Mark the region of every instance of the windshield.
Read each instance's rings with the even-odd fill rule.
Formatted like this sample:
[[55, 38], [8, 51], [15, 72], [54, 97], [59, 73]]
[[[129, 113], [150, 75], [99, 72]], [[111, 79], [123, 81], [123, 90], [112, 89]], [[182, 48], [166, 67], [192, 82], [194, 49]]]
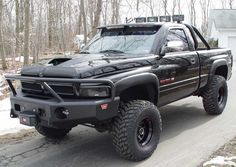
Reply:
[[106, 53], [104, 52], [113, 53], [119, 53], [140, 54], [145, 54], [150, 53], [152, 48], [155, 37], [155, 35], [160, 27], [154, 26], [156, 27], [128, 27], [108, 29], [103, 29], [100, 33], [100, 34], [95, 36], [95, 37], [87, 47], [85, 47], [81, 53]]

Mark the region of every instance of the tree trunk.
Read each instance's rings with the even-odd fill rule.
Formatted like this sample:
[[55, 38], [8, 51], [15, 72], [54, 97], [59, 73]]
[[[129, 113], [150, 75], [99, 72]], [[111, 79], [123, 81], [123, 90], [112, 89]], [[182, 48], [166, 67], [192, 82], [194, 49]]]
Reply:
[[99, 24], [100, 20], [101, 13], [102, 9], [102, 0], [98, 0], [97, 3], [96, 11], [94, 17], [94, 21], [92, 29], [92, 36], [96, 35], [97, 32], [97, 28]]
[[[15, 16], [16, 20], [15, 33], [16, 33], [15, 40], [16, 43], [15, 48], [15, 55], [17, 56], [21, 56], [20, 53], [20, 47], [21, 49], [20, 44], [20, 7], [19, 0], [15, 0], [15, 8], [16, 18]], [[14, 59], [16, 58], [13, 58], [13, 64], [15, 61]]]
[[83, 27], [84, 33], [83, 31], [84, 35], [84, 42], [87, 43], [87, 32], [86, 17], [84, 7], [84, 0], [81, 0], [81, 5], [80, 3], [81, 10], [80, 8], [83, 20]]
[[150, 4], [149, 3], [151, 13], [151, 16], [154, 16], [154, 7], [153, 0], [149, 0], [151, 1], [149, 2]]
[[61, 44], [62, 46], [61, 47], [63, 50], [64, 53], [66, 50], [65, 38], [64, 31], [64, 26], [63, 26], [65, 22], [65, 17], [64, 19], [62, 15], [63, 15], [62, 11], [63, 13], [64, 4], [62, 4], [63, 2], [62, 0], [59, 7], [60, 18], [59, 16], [60, 33]]
[[202, 31], [202, 35], [205, 37], [207, 37], [208, 25], [208, 12], [210, 7], [211, 1], [212, 0], [200, 0], [200, 4], [202, 11], [201, 10], [202, 14], [202, 25], [201, 27]]
[[233, 6], [234, 0], [229, 0], [229, 5], [230, 9], [233, 9]]
[[173, 0], [172, 13], [172, 15], [175, 15], [176, 3], [177, 3], [176, 0]]
[[39, 14], [38, 19], [36, 33], [36, 42], [35, 40], [36, 46], [36, 52], [34, 56], [34, 61], [37, 62], [38, 62], [39, 58], [39, 53], [42, 46], [42, 24], [43, 26], [42, 21], [42, 12], [43, 8], [42, 5], [39, 9], [38, 16]]
[[116, 8], [115, 13], [115, 23], [118, 24], [119, 23], [119, 19], [120, 13], [119, 15], [120, 9], [120, 0], [116, 0], [116, 6], [115, 10]]
[[82, 15], [80, 11], [79, 14], [78, 27], [77, 26], [78, 30], [78, 34], [81, 34], [81, 29], [82, 19]]
[[111, 23], [114, 24], [115, 22], [116, 8], [116, 1], [118, 0], [112, 0], [111, 4], [112, 2], [112, 14]]
[[[82, 25], [81, 27], [82, 19], [82, 17], [80, 7], [80, 0], [78, 0], [77, 4], [78, 2], [78, 7], [75, 8], [77, 8], [76, 11], [77, 15], [76, 13], [76, 35], [81, 34], [81, 29]], [[77, 10], [78, 9], [80, 10]]]
[[161, 0], [163, 1], [164, 15], [166, 16], [168, 13], [167, 8], [168, 0]]
[[221, 0], [221, 8], [224, 9], [226, 8], [226, 0]]
[[20, 32], [23, 32], [24, 30], [24, 5], [23, 0], [19, 0], [20, 4]]
[[178, 2], [178, 14], [182, 14], [181, 5], [181, 0], [178, 0], [177, 4]]
[[139, 12], [139, 6], [140, 0], [137, 0], [136, 3], [136, 11]]
[[191, 0], [190, 3], [189, 7], [190, 5], [189, 11], [190, 9], [190, 21], [191, 25], [196, 26], [196, 11], [195, 6], [196, 0]]
[[2, 67], [3, 71], [4, 69], [8, 69], [7, 68], [5, 57], [4, 43], [3, 38], [3, 33], [2, 31], [3, 27], [2, 23], [3, 25], [3, 0], [0, 0], [0, 53], [2, 61]]
[[24, 21], [25, 19], [24, 30], [24, 65], [28, 65], [29, 63], [29, 35], [30, 31], [29, 33], [30, 19], [30, 0], [25, 0], [24, 3], [25, 13], [25, 17]]
[[53, 44], [53, 30], [52, 26], [53, 22], [53, 11], [52, 0], [47, 0], [48, 4], [48, 48], [51, 49]]
[[112, 3], [112, 21], [111, 19], [112, 23], [113, 24], [118, 24], [119, 22], [119, 18], [120, 4], [120, 0], [113, 0]]
[[108, 4], [108, 0], [106, 0], [105, 3], [104, 11], [103, 16], [103, 24], [106, 25], [107, 23], [107, 18]]

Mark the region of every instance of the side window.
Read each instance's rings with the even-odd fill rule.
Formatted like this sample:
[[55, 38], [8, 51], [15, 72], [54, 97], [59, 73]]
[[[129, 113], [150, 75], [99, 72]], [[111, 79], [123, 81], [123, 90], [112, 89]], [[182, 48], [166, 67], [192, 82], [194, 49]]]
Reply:
[[168, 31], [170, 32], [169, 33], [167, 37], [167, 48], [166, 53], [173, 52], [189, 51], [189, 47], [187, 38], [185, 33], [184, 30], [180, 29], [172, 29]]

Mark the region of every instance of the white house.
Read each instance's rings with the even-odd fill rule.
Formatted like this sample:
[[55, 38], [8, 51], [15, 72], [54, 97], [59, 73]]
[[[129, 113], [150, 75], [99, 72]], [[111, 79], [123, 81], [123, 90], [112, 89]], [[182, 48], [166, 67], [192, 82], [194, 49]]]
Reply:
[[210, 11], [209, 19], [208, 34], [208, 38], [212, 38], [216, 40], [218, 39], [218, 46], [221, 47], [226, 48], [230, 48], [232, 51], [233, 55], [235, 55], [236, 57], [236, 9], [214, 9]]

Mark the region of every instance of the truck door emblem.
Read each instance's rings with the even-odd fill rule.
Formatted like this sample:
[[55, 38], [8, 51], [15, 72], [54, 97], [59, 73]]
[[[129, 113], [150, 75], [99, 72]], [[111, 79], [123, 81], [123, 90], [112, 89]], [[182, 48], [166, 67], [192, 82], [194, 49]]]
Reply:
[[160, 83], [163, 84], [167, 84], [172, 83], [175, 79], [173, 76], [172, 78], [164, 79], [165, 80], [160, 80]]

